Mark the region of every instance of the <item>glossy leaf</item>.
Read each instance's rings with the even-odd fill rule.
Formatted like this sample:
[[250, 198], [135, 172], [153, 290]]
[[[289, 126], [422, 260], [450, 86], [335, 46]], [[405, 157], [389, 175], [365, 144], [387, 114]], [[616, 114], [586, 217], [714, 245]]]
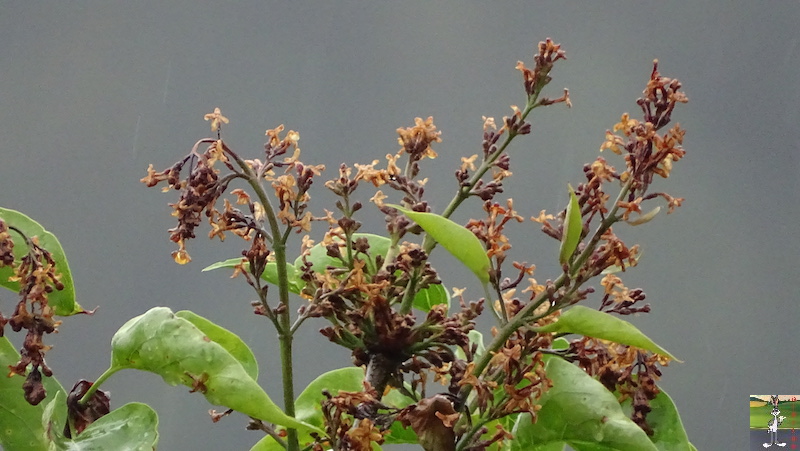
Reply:
[[0, 337], [0, 368], [5, 369], [0, 376], [0, 420], [0, 444], [5, 451], [23, 450], [48, 450], [48, 442], [43, 425], [43, 421], [46, 406], [54, 400], [60, 394], [60, 402], [55, 413], [56, 418], [62, 428], [66, 418], [65, 391], [53, 377], [43, 377], [43, 383], [47, 392], [47, 398], [37, 406], [33, 406], [25, 401], [22, 387], [25, 377], [16, 375], [11, 377], [7, 377], [7, 369], [9, 365], [15, 365], [19, 360], [20, 356], [12, 343], [5, 337]]
[[258, 376], [258, 365], [252, 350], [237, 335], [205, 318], [187, 310], [176, 312], [175, 316], [185, 319], [190, 322], [212, 340], [227, 350], [243, 367], [247, 373], [252, 379], [257, 380]]
[[73, 439], [67, 439], [61, 434], [64, 424], [50, 418], [56, 403], [64, 404], [64, 398], [61, 394], [58, 399], [48, 405], [45, 420], [51, 433], [51, 448], [61, 451], [118, 450], [133, 451], [151, 451], [156, 449], [159, 437], [158, 430], [158, 418], [156, 412], [146, 404], [136, 403], [130, 403], [112, 411], [87, 427], [83, 432]]
[[568, 262], [570, 258], [575, 251], [580, 241], [583, 227], [579, 203], [573, 188], [569, 185], [570, 200], [566, 210], [563, 228], [562, 239], [560, 249], [559, 261], [562, 265]]
[[415, 212], [399, 206], [387, 204], [389, 206], [397, 209], [415, 222], [443, 247], [472, 271], [482, 283], [486, 284], [489, 280], [489, 274], [490, 262], [483, 247], [478, 239], [471, 231], [447, 218], [431, 213]]
[[[294, 293], [299, 294], [304, 284], [300, 278], [300, 274], [294, 266], [287, 264], [287, 278], [289, 282], [289, 291]], [[277, 265], [275, 262], [268, 262], [261, 276], [262, 279], [274, 285], [278, 286]], [[208, 266], [202, 269], [203, 272], [224, 268], [233, 268], [242, 262], [242, 258], [233, 258], [227, 260], [221, 261]], [[244, 267], [249, 269], [249, 263], [245, 262]]]
[[641, 428], [628, 418], [622, 410], [615, 396], [602, 385], [579, 368], [557, 357], [547, 358], [545, 370], [554, 385], [539, 399], [542, 407], [538, 413], [536, 423], [531, 423], [530, 414], [520, 414], [512, 431], [515, 437], [511, 444], [511, 451], [559, 449], [558, 445], [568, 444], [577, 451], [615, 450], [620, 451], [657, 451], [656, 447]]
[[430, 311], [433, 306], [440, 304], [445, 304], [449, 310], [450, 305], [447, 290], [440, 284], [433, 284], [422, 290], [418, 291], [413, 300], [413, 306], [418, 309], [426, 313]]
[[[72, 277], [64, 251], [55, 235], [45, 229], [38, 223], [29, 217], [14, 210], [0, 208], [0, 218], [9, 225], [18, 228], [30, 238], [37, 237], [39, 245], [50, 253], [55, 262], [57, 274], [60, 274], [61, 281], [64, 285], [64, 290], [54, 291], [48, 294], [48, 304], [58, 316], [68, 316], [84, 312], [83, 308], [75, 301], [75, 292]], [[15, 293], [19, 292], [20, 287], [19, 282], [7, 280], [14, 274], [11, 267], [0, 267], [0, 285], [9, 289]], [[11, 229], [10, 235], [14, 244], [14, 252], [17, 262], [27, 251], [27, 245], [20, 235]]]
[[253, 417], [282, 426], [303, 429], [310, 427], [288, 416], [273, 402], [242, 365], [225, 347], [217, 343], [189, 321], [176, 315], [166, 307], [156, 307], [141, 315], [128, 321], [112, 338], [112, 365], [110, 371], [116, 371], [127, 368], [149, 371], [159, 375], [170, 385], [182, 384], [202, 393], [210, 403], [227, 407]]
[[626, 345], [633, 346], [666, 356], [677, 361], [675, 357], [652, 341], [638, 329], [630, 323], [604, 312], [602, 312], [579, 305], [575, 305], [567, 310], [559, 317], [557, 322], [541, 327], [533, 328], [538, 332], [572, 333], [607, 340]]

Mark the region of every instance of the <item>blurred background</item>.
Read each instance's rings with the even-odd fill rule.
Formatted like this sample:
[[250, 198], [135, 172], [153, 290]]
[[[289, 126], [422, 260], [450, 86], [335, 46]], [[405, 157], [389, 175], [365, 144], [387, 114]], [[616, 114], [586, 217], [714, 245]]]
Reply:
[[[800, 317], [797, 295], [797, 242], [800, 98], [800, 2], [654, 2], [390, 2], [160, 1], [115, 2], [81, 1], [0, 2], [0, 206], [24, 211], [58, 236], [69, 258], [80, 303], [88, 309], [100, 306], [95, 316], [66, 319], [47, 360], [67, 389], [79, 378], [94, 380], [107, 367], [110, 337], [126, 320], [158, 305], [192, 310], [236, 332], [253, 348], [261, 364], [260, 381], [280, 403], [276, 337], [268, 321], [251, 313], [251, 290], [241, 279], [229, 280], [227, 271], [200, 273], [207, 264], [238, 255], [243, 245], [232, 238], [221, 244], [201, 238], [188, 244], [193, 261], [184, 267], [173, 263], [167, 229], [175, 225], [168, 206], [176, 197], [138, 183], [149, 163], [162, 170], [187, 153], [197, 140], [210, 135], [202, 116], [219, 106], [232, 123], [223, 128], [224, 139], [243, 156], [256, 157], [263, 151], [264, 131], [280, 124], [300, 132], [304, 162], [327, 165], [314, 206], [318, 213], [333, 199], [322, 191], [322, 181], [335, 177], [338, 163], [367, 163], [397, 150], [395, 128], [413, 125], [414, 118], [432, 115], [442, 134], [438, 158], [423, 167], [430, 204], [440, 212], [455, 192], [454, 172], [462, 157], [481, 152], [482, 116], [507, 116], [510, 104], [525, 104], [518, 59], [531, 66], [536, 43], [549, 37], [562, 44], [569, 59], [557, 65], [545, 96], [558, 97], [567, 86], [575, 107], [553, 106], [533, 113], [533, 135], [517, 140], [511, 150], [513, 173], [505, 191], [524, 217], [565, 207], [567, 184], [581, 181], [581, 166], [595, 158], [605, 133], [626, 110], [638, 116], [636, 102], [658, 57], [662, 75], [680, 78], [691, 101], [672, 116], [687, 129], [687, 156], [655, 187], [686, 199], [683, 207], [642, 227], [616, 230], [625, 241], [644, 248], [640, 265], [623, 277], [628, 286], [644, 288], [653, 312], [628, 319], [683, 361], [666, 367], [661, 385], [676, 402], [690, 437], [698, 449], [742, 449], [748, 433], [748, 395], [794, 392], [798, 388], [795, 323]], [[160, 450], [247, 449], [261, 436], [244, 430], [245, 418], [236, 415], [212, 425], [204, 398], [165, 384], [158, 376], [130, 371], [117, 374], [104, 387], [112, 392], [112, 407], [138, 400], [152, 405], [160, 415]], [[322, 322], [308, 321], [297, 338], [297, 392], [321, 372], [349, 365], [349, 355], [317, 334]], [[514, 227], [510, 259], [537, 263], [537, 279], [555, 278], [558, 243], [540, 233], [534, 222]], [[432, 258], [452, 286], [467, 287], [466, 298], [482, 297], [470, 273], [440, 250]], [[382, 216], [367, 205], [361, 216], [364, 232], [382, 232]], [[458, 212], [457, 221], [480, 215], [480, 203], [472, 200]], [[14, 296], [0, 293], [0, 311], [8, 311]], [[619, 167], [623, 162], [609, 153], [606, 157]], [[374, 192], [361, 189], [364, 203]]]

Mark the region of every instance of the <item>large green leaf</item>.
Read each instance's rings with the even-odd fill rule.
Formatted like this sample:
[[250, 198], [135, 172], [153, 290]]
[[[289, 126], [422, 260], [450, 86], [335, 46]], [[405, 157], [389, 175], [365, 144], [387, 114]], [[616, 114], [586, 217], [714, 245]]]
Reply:
[[489, 280], [489, 274], [490, 262], [483, 247], [478, 239], [471, 231], [447, 218], [431, 213], [416, 212], [396, 205], [386, 205], [397, 209], [415, 222], [443, 247], [472, 271], [482, 283], [486, 284]]
[[579, 368], [557, 357], [547, 358], [545, 370], [554, 385], [539, 399], [542, 407], [538, 413], [536, 423], [531, 423], [530, 414], [520, 414], [512, 431], [515, 437], [510, 449], [514, 451], [533, 450], [539, 451], [557, 449], [559, 445], [568, 444], [577, 451], [598, 451], [602, 450], [635, 451], [657, 450], [644, 431], [626, 416], [617, 401], [616, 397], [601, 384]]
[[76, 437], [69, 439], [65, 438], [60, 432], [63, 428], [63, 422], [55, 421], [51, 417], [56, 410], [64, 408], [56, 406], [64, 405], [63, 394], [59, 394], [59, 397], [47, 406], [44, 420], [50, 433], [51, 444], [49, 450], [68, 451], [96, 451], [109, 450], [132, 451], [155, 451], [158, 440], [158, 418], [156, 412], [147, 405], [139, 403], [130, 403], [112, 411], [94, 422]]
[[[47, 392], [47, 400], [36, 406], [32, 406], [25, 401], [22, 387], [25, 377], [17, 375], [8, 378], [5, 374], [0, 374], [0, 444], [5, 451], [25, 450], [48, 450], [48, 442], [43, 425], [45, 407], [49, 400], [54, 400], [60, 394], [60, 402], [56, 411], [57, 418], [63, 428], [66, 417], [65, 393], [62, 386], [53, 377], [43, 377], [43, 383]], [[6, 337], [0, 337], [0, 367], [7, 371], [8, 365], [14, 365], [19, 361], [20, 355], [11, 343]]]
[[569, 186], [570, 201], [566, 209], [565, 217], [563, 226], [562, 239], [560, 249], [559, 261], [562, 265], [566, 263], [575, 251], [580, 241], [582, 230], [582, 223], [580, 207], [573, 188]]
[[247, 373], [252, 379], [257, 380], [258, 376], [258, 365], [252, 350], [237, 335], [205, 318], [187, 310], [176, 312], [175, 316], [185, 319], [190, 322], [212, 340], [227, 350], [243, 367]]
[[[61, 276], [61, 281], [64, 285], [64, 290], [54, 291], [48, 294], [48, 304], [58, 316], [68, 316], [84, 312], [83, 308], [75, 301], [75, 292], [70, 270], [64, 251], [55, 235], [45, 229], [38, 223], [29, 217], [14, 210], [0, 208], [0, 218], [10, 226], [18, 228], [30, 238], [38, 237], [38, 244], [49, 252], [54, 260], [57, 273]], [[13, 275], [12, 269], [6, 266], [0, 268], [0, 285], [18, 293], [20, 286], [19, 282], [7, 280]], [[18, 263], [27, 250], [26, 243], [19, 234], [12, 230], [10, 234], [14, 243], [14, 253]]]
[[602, 312], [575, 304], [559, 317], [557, 322], [533, 329], [539, 332], [572, 333], [607, 340], [626, 345], [634, 346], [643, 349], [677, 360], [675, 357], [655, 343], [629, 322], [620, 319], [607, 313]]
[[112, 339], [112, 350], [111, 367], [106, 373], [128, 368], [158, 373], [170, 385], [182, 384], [202, 393], [210, 403], [227, 407], [253, 417], [283, 426], [300, 429], [314, 428], [286, 415], [268, 396], [237, 359], [223, 346], [216, 342], [188, 320], [177, 316], [166, 307], [156, 307], [141, 315], [130, 320], [118, 330]]

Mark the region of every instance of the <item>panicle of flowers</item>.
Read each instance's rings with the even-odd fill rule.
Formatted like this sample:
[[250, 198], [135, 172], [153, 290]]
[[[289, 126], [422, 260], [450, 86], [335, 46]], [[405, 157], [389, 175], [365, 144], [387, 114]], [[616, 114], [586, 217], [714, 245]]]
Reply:
[[[312, 446], [313, 451], [323, 451], [329, 449], [352, 451], [371, 451], [374, 444], [381, 445], [384, 441], [384, 437], [396, 414], [398, 409], [389, 408], [380, 403], [376, 391], [367, 385], [364, 391], [358, 392], [339, 391], [336, 397], [326, 390], [323, 394], [325, 398], [322, 402], [322, 413], [327, 436], [322, 437], [314, 433], [315, 442]], [[391, 414], [379, 412], [379, 409], [390, 412]]]
[[[170, 204], [179, 224], [170, 230], [170, 239], [179, 245], [172, 255], [175, 261], [183, 265], [192, 260], [186, 249], [186, 242], [196, 237], [195, 230], [201, 223], [204, 215], [210, 225], [209, 238], [225, 239], [226, 232], [231, 232], [249, 242], [254, 235], [258, 236], [250, 250], [243, 253], [247, 259], [258, 255], [259, 264], [252, 266], [250, 271], [265, 267], [269, 253], [265, 246], [272, 240], [270, 218], [271, 207], [263, 196], [258, 196], [256, 201], [244, 190], [236, 189], [229, 193], [236, 197], [235, 204], [245, 206], [244, 210], [235, 207], [228, 199], [224, 199], [222, 210], [217, 207], [217, 202], [224, 194], [232, 180], [241, 179], [260, 184], [262, 180], [270, 181], [278, 203], [277, 219], [298, 233], [310, 230], [310, 221], [319, 220], [306, 211], [309, 199], [308, 191], [313, 183], [313, 178], [324, 170], [324, 166], [305, 165], [298, 160], [300, 150], [297, 146], [299, 134], [291, 129], [283, 138], [284, 125], [266, 131], [268, 141], [264, 146], [264, 162], [258, 159], [250, 160], [242, 159], [220, 139], [204, 139], [197, 142], [190, 153], [166, 170], [156, 171], [150, 164], [147, 176], [140, 180], [150, 187], [166, 181], [165, 191], [171, 188], [181, 192], [178, 202]], [[219, 131], [221, 123], [230, 123], [217, 107], [214, 112], [206, 115], [205, 119], [211, 121], [212, 131]], [[217, 163], [224, 165], [229, 172], [222, 175]], [[203, 143], [209, 145], [204, 152], [198, 150]], [[283, 174], [276, 176], [275, 169], [283, 169]], [[188, 175], [181, 175], [188, 165]], [[293, 154], [286, 156], [293, 149]]]
[[[408, 154], [411, 162], [416, 162], [421, 160], [426, 157], [433, 159], [437, 157], [437, 153], [430, 147], [433, 142], [441, 142], [440, 133], [433, 123], [433, 118], [429, 117], [424, 120], [418, 117], [415, 120], [415, 126], [411, 127], [397, 129], [398, 137], [398, 142], [401, 146], [400, 152]], [[412, 177], [417, 174], [412, 173]]]
[[648, 313], [650, 310], [650, 305], [646, 304], [638, 308], [633, 305], [644, 300], [647, 296], [641, 288], [629, 289], [624, 285], [619, 277], [612, 273], [603, 276], [601, 283], [604, 289], [604, 295], [601, 303], [600, 310], [610, 313], [615, 313], [621, 315], [628, 315], [636, 313]]
[[552, 39], [548, 38], [538, 44], [538, 52], [534, 57], [535, 67], [532, 71], [526, 67], [522, 61], [517, 62], [517, 69], [521, 71], [523, 75], [525, 90], [529, 97], [536, 95], [540, 92], [543, 87], [551, 81], [549, 73], [552, 69], [555, 62], [561, 59], [566, 59], [566, 54], [561, 48], [561, 44], [556, 44]]
[[[20, 353], [20, 360], [14, 365], [9, 366], [9, 376], [16, 375], [27, 376], [23, 385], [24, 397], [29, 404], [38, 405], [46, 396], [46, 391], [42, 382], [42, 376], [50, 377], [54, 373], [45, 361], [45, 354], [52, 347], [44, 344], [44, 335], [56, 332], [61, 322], [54, 319], [54, 311], [48, 304], [48, 294], [65, 288], [51, 253], [39, 245], [37, 237], [29, 237], [22, 230], [0, 219], [0, 267], [11, 267], [12, 273], [8, 280], [19, 284], [18, 301], [10, 317], [0, 314], [0, 337], [4, 336], [6, 323], [15, 333], [25, 329], [26, 333]], [[15, 247], [11, 232], [18, 234], [25, 244], [26, 250], [24, 255], [14, 254]]]
[[[658, 61], [655, 60], [648, 85], [637, 102], [643, 113], [642, 120], [633, 119], [626, 113], [621, 116], [621, 120], [610, 130], [606, 132], [606, 140], [601, 146], [601, 150], [607, 149], [617, 154], [624, 154], [627, 168], [619, 177], [623, 183], [632, 178], [632, 185], [629, 196], [629, 201], [644, 195], [656, 174], [664, 178], [669, 176], [673, 163], [681, 159], [686, 154], [682, 146], [685, 131], [679, 125], [675, 125], [663, 134], [657, 133], [671, 121], [671, 115], [677, 103], [687, 103], [689, 98], [679, 89], [683, 86], [678, 80], [661, 76], [658, 71]], [[670, 211], [681, 202], [664, 197], [669, 201]]]

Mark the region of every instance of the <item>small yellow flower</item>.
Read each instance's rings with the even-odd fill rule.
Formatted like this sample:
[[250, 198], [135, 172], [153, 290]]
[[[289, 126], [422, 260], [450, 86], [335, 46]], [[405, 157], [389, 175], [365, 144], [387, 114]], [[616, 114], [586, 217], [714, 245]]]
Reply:
[[185, 248], [183, 240], [178, 242], [179, 246], [179, 249], [172, 252], [172, 256], [175, 262], [181, 265], [187, 264], [192, 260]]
[[229, 124], [229, 119], [221, 114], [220, 108], [215, 108], [214, 112], [205, 115], [203, 120], [209, 121], [210, 119], [211, 123], [210, 125], [212, 131], [218, 131], [221, 123]]
[[382, 207], [384, 204], [384, 200], [388, 197], [380, 190], [378, 190], [373, 197], [372, 196], [369, 200], [379, 207]]
[[460, 169], [463, 171], [467, 169], [471, 171], [475, 171], [476, 168], [474, 163], [477, 157], [477, 154], [473, 154], [472, 156], [468, 158], [464, 157], [461, 157], [461, 165]]

